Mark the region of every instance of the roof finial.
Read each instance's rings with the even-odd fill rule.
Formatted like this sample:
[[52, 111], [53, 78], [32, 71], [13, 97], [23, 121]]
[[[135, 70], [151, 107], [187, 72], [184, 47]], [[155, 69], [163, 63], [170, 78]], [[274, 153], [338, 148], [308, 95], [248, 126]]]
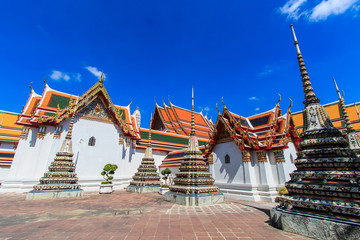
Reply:
[[29, 86], [31, 90], [32, 92], [33, 90], [32, 83], [34, 82], [30, 82]]
[[279, 97], [278, 101], [276, 105], [278, 107], [280, 107], [280, 104], [279, 104], [281, 100], [281, 96], [278, 92]]
[[99, 81], [101, 83], [103, 83], [105, 76], [104, 77], [104, 72], [102, 71]]
[[46, 85], [47, 85], [46, 78], [48, 76], [45, 76], [43, 80], [43, 81], [45, 84]]
[[131, 101], [128, 106], [129, 108], [133, 102], [132, 98]]
[[334, 86], [335, 84], [336, 91], [338, 95], [339, 101], [341, 98], [341, 97], [339, 89], [336, 82], [335, 78], [333, 78]]
[[224, 109], [228, 109], [227, 108], [223, 100], [223, 96], [221, 99], [223, 106], [224, 104]]
[[170, 99], [170, 95], [168, 95], [168, 99], [170, 107], [172, 105]]
[[166, 105], [164, 101], [163, 96], [162, 98], [163, 106], [165, 109]]
[[194, 136], [195, 134], [195, 127], [194, 112], [194, 87], [192, 87], [192, 104], [191, 119], [191, 131], [190, 136]]
[[216, 103], [216, 108], [218, 112], [218, 115], [221, 115], [221, 113], [218, 108], [218, 103]]
[[290, 104], [288, 108], [288, 113], [291, 114], [291, 107], [293, 106], [293, 102], [291, 98], [289, 98], [290, 102]]
[[289, 26], [291, 27], [294, 40], [294, 43], [296, 48], [298, 61], [300, 69], [303, 85], [305, 95], [305, 99], [304, 103], [307, 107], [310, 104], [315, 103], [319, 103], [320, 101], [316, 96], [311, 85], [310, 78], [308, 75], [300, 50], [295, 32], [292, 24]]
[[156, 97], [154, 95], [154, 101], [156, 105], [157, 107], [158, 105], [156, 101]]

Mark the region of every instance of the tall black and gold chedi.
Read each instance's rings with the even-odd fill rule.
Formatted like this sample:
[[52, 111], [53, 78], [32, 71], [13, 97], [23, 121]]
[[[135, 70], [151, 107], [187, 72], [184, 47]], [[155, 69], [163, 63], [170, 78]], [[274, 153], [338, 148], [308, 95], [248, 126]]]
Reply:
[[75, 166], [73, 162], [72, 141], [72, 129], [74, 124], [75, 110], [76, 106], [72, 102], [70, 99], [69, 112], [71, 115], [69, 127], [67, 134], [59, 152], [57, 152], [54, 160], [49, 167], [49, 171], [45, 173], [43, 177], [40, 180], [40, 184], [33, 186], [34, 189], [27, 194], [26, 199], [31, 200], [44, 199], [55, 198], [78, 197], [83, 195], [83, 191], [78, 183], [78, 179], [75, 170]]
[[304, 121], [304, 126], [299, 146], [301, 149], [295, 162], [297, 169], [291, 174], [291, 180], [284, 184], [290, 193], [280, 198], [281, 208], [297, 212], [303, 212], [313, 214], [327, 215], [331, 218], [360, 221], [360, 170], [360, 162], [353, 150], [350, 149], [347, 140], [343, 138], [342, 133], [333, 126], [327, 113], [319, 103], [320, 101], [315, 95], [302, 57], [294, 30], [291, 25], [294, 40], [305, 94], [305, 99], [304, 103], [305, 107], [303, 111]]
[[139, 167], [138, 170], [133, 177], [133, 182], [132, 180], [127, 188], [127, 192], [136, 192], [140, 193], [151, 192], [159, 192], [161, 183], [159, 174], [157, 173], [157, 169], [155, 163], [152, 152], [151, 141], [151, 120], [150, 122], [148, 144], [148, 145], [145, 151], [145, 154]]
[[175, 202], [179, 204], [193, 206], [206, 205], [224, 202], [224, 196], [219, 192], [219, 188], [213, 185], [215, 180], [211, 176], [211, 174], [208, 170], [208, 166], [204, 160], [202, 153], [199, 149], [198, 140], [195, 134], [194, 107], [194, 96], [192, 91], [192, 101], [191, 124], [191, 131], [189, 139], [187, 151], [185, 152], [184, 159], [179, 168], [180, 172], [176, 173], [176, 177], [174, 180], [174, 185], [169, 187], [170, 191], [165, 194], [165, 200]]

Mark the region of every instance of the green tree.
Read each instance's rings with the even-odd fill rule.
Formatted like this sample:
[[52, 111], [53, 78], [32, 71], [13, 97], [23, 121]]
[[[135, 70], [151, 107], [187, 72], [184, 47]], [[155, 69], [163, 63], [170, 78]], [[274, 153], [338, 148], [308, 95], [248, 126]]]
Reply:
[[167, 182], [169, 175], [173, 172], [168, 168], [167, 168], [163, 170], [162, 169], [161, 173], [164, 177], [161, 179], [165, 180], [165, 184], [169, 184]]
[[101, 183], [104, 184], [111, 184], [113, 179], [113, 176], [118, 167], [118, 166], [114, 164], [114, 165], [109, 163], [105, 165], [102, 172], [101, 173], [101, 174], [105, 180], [105, 181]]

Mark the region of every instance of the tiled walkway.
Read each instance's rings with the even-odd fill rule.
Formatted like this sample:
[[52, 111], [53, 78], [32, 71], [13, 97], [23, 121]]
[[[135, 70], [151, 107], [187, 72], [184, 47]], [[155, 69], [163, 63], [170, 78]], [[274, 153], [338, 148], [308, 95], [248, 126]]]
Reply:
[[184, 207], [163, 201], [163, 196], [154, 193], [144, 194], [128, 193], [124, 191], [117, 191], [109, 195], [100, 195], [94, 192], [86, 192], [84, 197], [80, 198], [47, 200], [25, 201], [25, 194], [0, 194], [0, 239], [99, 239], [103, 240], [110, 239], [154, 239], [158, 240], [167, 239], [199, 240], [212, 239], [307, 239], [300, 236], [283, 232], [268, 225], [268, 211], [275, 204], [263, 203], [254, 203], [230, 199], [228, 198], [226, 203], [212, 206], [196, 207]]

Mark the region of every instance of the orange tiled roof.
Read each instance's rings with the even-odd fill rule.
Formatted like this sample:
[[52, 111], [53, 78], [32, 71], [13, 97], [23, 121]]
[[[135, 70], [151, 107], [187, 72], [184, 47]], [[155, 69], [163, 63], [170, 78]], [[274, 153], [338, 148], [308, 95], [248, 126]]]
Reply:
[[[169, 105], [163, 104], [163, 108], [156, 104], [154, 113], [153, 118], [152, 129], [166, 131], [166, 132], [189, 136], [191, 128], [191, 111], [174, 105], [170, 101]], [[195, 124], [195, 132], [198, 138], [204, 140], [208, 139], [210, 134], [214, 128], [214, 124], [205, 116], [201, 113], [194, 112]]]
[[[10, 112], [2, 111], [0, 111], [0, 165], [2, 167], [10, 167], [15, 153], [15, 149], [20, 138], [21, 130], [22, 130], [22, 126], [16, 124], [16, 122], [18, 118], [18, 114]], [[1, 147], [1, 143], [8, 144], [14, 144], [14, 149], [4, 148]]]
[[[340, 131], [344, 131], [346, 127], [345, 126], [343, 122], [343, 118], [342, 113], [340, 109], [340, 105], [339, 101], [338, 101], [326, 104], [323, 105], [323, 106], [327, 112], [334, 126], [340, 130]], [[360, 111], [360, 107], [357, 105], [360, 105], [360, 102], [356, 102], [358, 103], [354, 103], [346, 105], [346, 110], [348, 114], [353, 127], [359, 135], [360, 131], [360, 114], [358, 114], [357, 109]], [[292, 117], [297, 130], [301, 133], [303, 128], [303, 115], [302, 111], [292, 113]]]
[[[123, 107], [118, 106], [113, 104], [102, 82], [100, 80], [88, 90], [80, 97], [75, 97], [70, 94], [57, 91], [52, 89], [46, 84], [44, 89], [42, 95], [38, 95], [32, 90], [26, 105], [19, 116], [18, 124], [31, 126], [48, 125], [56, 125], [69, 117], [69, 113], [75, 109], [79, 111], [98, 97], [100, 97], [111, 115], [113, 120], [118, 124], [125, 134], [131, 136], [131, 138], [140, 139], [139, 131], [137, 128], [135, 118], [131, 116], [130, 109], [130, 105]], [[69, 105], [71, 101], [75, 103], [71, 108]]]
[[294, 124], [290, 114], [291, 112], [289, 108], [286, 114], [282, 116], [279, 104], [277, 104], [276, 107], [266, 112], [261, 113], [248, 117], [247, 118], [231, 112], [225, 106], [222, 114], [219, 113], [217, 121], [215, 125], [215, 130], [211, 136], [208, 150], [206, 156], [211, 153], [212, 150], [218, 142], [227, 141], [233, 141], [238, 145], [240, 149], [268, 149], [287, 148], [287, 143], [292, 140], [297, 145], [300, 140], [295, 130]]

